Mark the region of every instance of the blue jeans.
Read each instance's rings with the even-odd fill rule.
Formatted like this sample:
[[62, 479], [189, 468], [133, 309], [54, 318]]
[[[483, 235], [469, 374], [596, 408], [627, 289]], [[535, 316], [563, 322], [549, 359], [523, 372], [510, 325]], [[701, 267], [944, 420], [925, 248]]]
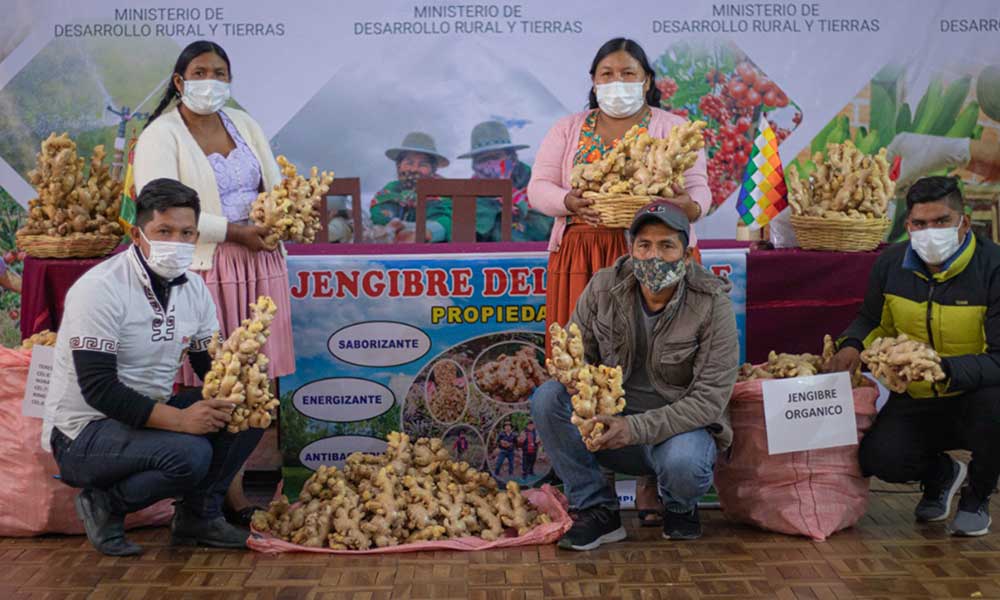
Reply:
[[514, 463], [515, 457], [513, 448], [509, 449], [501, 449], [499, 453], [499, 457], [494, 469], [496, 474], [500, 476], [503, 465], [506, 461], [508, 465], [508, 474], [512, 476], [514, 471]]
[[[72, 487], [101, 489], [108, 493], [112, 511], [119, 514], [135, 512], [165, 498], [182, 497], [185, 507], [203, 518], [212, 519], [221, 516], [224, 497], [232, 480], [259, 442], [265, 430], [253, 428], [235, 435], [224, 430], [217, 433], [201, 436], [147, 428], [134, 429], [114, 419], [107, 418], [89, 423], [73, 441], [55, 427], [51, 436], [52, 451], [59, 466], [62, 481]], [[167, 404], [182, 410], [201, 399], [201, 390], [188, 390], [170, 399]]]
[[570, 396], [563, 385], [555, 381], [548, 381], [537, 388], [531, 399], [531, 414], [555, 471], [562, 481], [571, 509], [579, 510], [602, 505], [616, 510], [618, 506], [617, 494], [601, 472], [601, 467], [631, 475], [656, 475], [659, 491], [668, 510], [675, 512], [690, 512], [711, 486], [717, 449], [713, 436], [704, 428], [678, 434], [656, 445], [637, 445], [610, 451], [589, 452], [585, 445], [576, 426], [570, 422], [572, 411]]

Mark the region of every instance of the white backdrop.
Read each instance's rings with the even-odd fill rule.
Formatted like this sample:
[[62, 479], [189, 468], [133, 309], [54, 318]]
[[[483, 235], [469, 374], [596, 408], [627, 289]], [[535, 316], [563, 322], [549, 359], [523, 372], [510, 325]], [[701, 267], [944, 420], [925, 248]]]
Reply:
[[[469, 148], [469, 132], [476, 123], [497, 116], [511, 121], [513, 141], [531, 146], [520, 154], [529, 164], [546, 130], [562, 115], [582, 109], [589, 89], [588, 66], [598, 47], [609, 38], [624, 35], [639, 41], [653, 60], [678, 40], [723, 40], [735, 44], [801, 108], [803, 121], [779, 149], [786, 163], [889, 61], [908, 66], [906, 86], [923, 91], [932, 73], [960, 64], [963, 69], [1000, 62], [996, 32], [942, 32], [957, 25], [942, 19], [998, 19], [1000, 7], [994, 0], [951, 2], [944, 0], [826, 0], [819, 2], [708, 2], [527, 0], [520, 2], [471, 4], [479, 10], [498, 12], [500, 18], [421, 17], [426, 8], [458, 11], [449, 2], [343, 1], [274, 2], [217, 0], [211, 3], [180, 3], [189, 14], [160, 15], [156, 2], [7, 0], [0, 33], [0, 136], [18, 136], [21, 151], [8, 151], [17, 144], [0, 145], [0, 184], [22, 204], [34, 195], [25, 178], [25, 149], [45, 136], [49, 109], [68, 123], [97, 119], [102, 127], [115, 123], [97, 102], [77, 121], [65, 118], [77, 105], [79, 67], [66, 58], [77, 46], [82, 54], [101, 43], [96, 72], [104, 74], [100, 93], [113, 104], [123, 95], [144, 99], [169, 72], [180, 48], [194, 39], [210, 38], [225, 47], [233, 62], [233, 97], [259, 121], [278, 151], [302, 166], [316, 164], [345, 176], [361, 176], [367, 198], [394, 175], [394, 166], [382, 154], [411, 130], [423, 130], [435, 136], [439, 149], [453, 160], [444, 176], [469, 176], [469, 161], [454, 159]], [[712, 16], [728, 9], [757, 10], [763, 5], [797, 14], [780, 21], [800, 32], [762, 33], [753, 29], [771, 18]], [[702, 237], [731, 238], [736, 217], [730, 202], [697, 226]], [[450, 33], [358, 35], [366, 23], [394, 23]], [[657, 33], [656, 21], [688, 29], [702, 20], [721, 29], [748, 29], [742, 33], [697, 34]], [[838, 19], [854, 20], [877, 32], [819, 31]], [[119, 80], [135, 55], [134, 64], [156, 64], [156, 73]], [[111, 35], [73, 29], [74, 25], [115, 24]], [[501, 33], [456, 33], [457, 28], [472, 28], [477, 20]], [[184, 30], [166, 39], [155, 37], [157, 25]], [[40, 59], [52, 48], [62, 48], [61, 61]], [[148, 11], [140, 15], [115, 14], [124, 6]], [[160, 92], [138, 109], [151, 110]], [[819, 17], [801, 17], [802, 11], [819, 13]], [[570, 33], [536, 32], [568, 28]], [[90, 34], [66, 38], [65, 32]]]

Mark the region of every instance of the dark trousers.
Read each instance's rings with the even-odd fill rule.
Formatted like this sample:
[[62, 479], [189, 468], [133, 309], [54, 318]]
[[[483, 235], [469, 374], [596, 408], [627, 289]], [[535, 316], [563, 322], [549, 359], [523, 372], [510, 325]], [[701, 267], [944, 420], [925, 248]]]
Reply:
[[903, 394], [893, 394], [860, 444], [859, 455], [862, 470], [866, 476], [876, 476], [893, 484], [920, 480], [926, 484], [939, 483], [949, 463], [943, 451], [959, 449], [972, 451], [968, 480], [974, 491], [982, 497], [991, 494], [1000, 475], [1000, 388], [984, 388], [958, 397], [927, 399], [915, 399]]
[[[181, 497], [186, 507], [199, 516], [210, 519], [221, 516], [224, 497], [232, 480], [259, 442], [264, 430], [254, 428], [234, 435], [225, 430], [204, 436], [199, 436], [155, 429], [135, 429], [109, 418], [89, 423], [74, 441], [54, 427], [50, 442], [63, 482], [73, 487], [102, 489], [108, 493], [113, 511], [119, 514], [135, 512], [165, 498]], [[170, 399], [168, 405], [182, 409], [200, 400], [202, 390], [187, 390]]]
[[537, 457], [537, 452], [532, 452], [522, 451], [522, 475], [525, 476], [534, 475], [534, 467]]

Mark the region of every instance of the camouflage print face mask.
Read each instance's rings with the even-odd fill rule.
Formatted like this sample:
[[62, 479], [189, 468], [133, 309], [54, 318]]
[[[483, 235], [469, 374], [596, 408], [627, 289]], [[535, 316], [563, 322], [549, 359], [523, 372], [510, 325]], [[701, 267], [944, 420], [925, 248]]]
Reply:
[[653, 293], [657, 293], [676, 284], [683, 278], [686, 271], [686, 262], [682, 259], [670, 262], [657, 257], [646, 259], [639, 259], [633, 258], [633, 267], [635, 276], [640, 283]]

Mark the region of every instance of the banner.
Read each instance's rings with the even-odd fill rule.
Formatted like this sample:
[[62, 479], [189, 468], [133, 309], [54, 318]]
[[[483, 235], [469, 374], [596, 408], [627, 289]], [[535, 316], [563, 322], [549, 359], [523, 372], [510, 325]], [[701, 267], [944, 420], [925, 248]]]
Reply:
[[746, 295], [748, 274], [746, 257], [747, 249], [704, 249], [702, 253], [702, 262], [704, 266], [718, 276], [728, 280], [732, 286], [729, 294], [735, 313], [738, 329], [740, 350], [739, 359], [741, 365], [746, 359]]
[[455, 458], [489, 470], [502, 479], [513, 478], [528, 485], [547, 474], [550, 468], [544, 449], [534, 435], [526, 400], [535, 386], [544, 381], [545, 279], [547, 252], [479, 255], [288, 256], [297, 373], [281, 379], [281, 443], [290, 480], [297, 481], [319, 464], [343, 464], [343, 459], [353, 451], [381, 451], [387, 433], [399, 429], [415, 437], [442, 437]]
[[[281, 442], [287, 478], [294, 489], [319, 464], [341, 464], [352, 451], [380, 452], [390, 431], [401, 430], [413, 436], [441, 436], [454, 457], [491, 472], [501, 481], [512, 479], [529, 486], [551, 470], [543, 443], [535, 436], [527, 402], [533, 389], [548, 377], [544, 370], [545, 284], [548, 255], [545, 251], [472, 255], [292, 255], [288, 256], [296, 374], [281, 378]], [[746, 265], [744, 250], [705, 250], [703, 256], [705, 266], [733, 283], [731, 295], [736, 310], [742, 348], [744, 344]]]

